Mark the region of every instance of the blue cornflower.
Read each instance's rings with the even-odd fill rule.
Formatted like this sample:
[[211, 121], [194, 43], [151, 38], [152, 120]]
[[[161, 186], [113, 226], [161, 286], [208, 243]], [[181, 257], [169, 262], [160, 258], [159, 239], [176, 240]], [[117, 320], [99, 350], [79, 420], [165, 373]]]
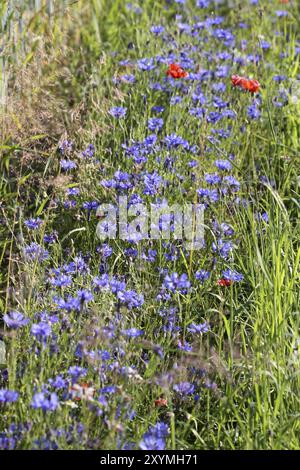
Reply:
[[59, 151], [63, 154], [70, 153], [73, 149], [73, 144], [72, 142], [68, 140], [64, 140], [60, 145], [59, 143]]
[[188, 382], [180, 382], [179, 384], [175, 384], [173, 387], [173, 389], [177, 392], [182, 395], [189, 395], [193, 394], [195, 390], [195, 386], [192, 384]]
[[50, 336], [52, 331], [51, 329], [51, 325], [48, 323], [42, 321], [37, 324], [33, 324], [31, 328], [31, 334], [36, 337], [39, 341], [46, 341], [46, 339]]
[[53, 379], [49, 379], [49, 384], [54, 388], [59, 389], [63, 389], [68, 387], [68, 380], [64, 379], [60, 374]]
[[144, 301], [144, 296], [141, 294], [137, 294], [135, 291], [131, 290], [119, 291], [117, 294], [118, 299], [123, 303], [127, 305], [127, 306], [130, 310], [133, 308], [138, 308], [143, 305]]
[[109, 109], [109, 114], [116, 118], [124, 118], [126, 116], [127, 108], [125, 107], [113, 107]]
[[68, 188], [67, 191], [67, 195], [70, 196], [76, 196], [80, 194], [80, 189], [77, 187], [71, 187], [73, 188]]
[[99, 202], [97, 201], [87, 201], [82, 204], [83, 209], [89, 210], [87, 211], [97, 210], [98, 206], [99, 206]]
[[99, 253], [103, 258], [107, 258], [111, 256], [113, 254], [113, 250], [111, 246], [110, 246], [106, 243], [105, 243], [100, 246], [96, 248], [97, 253]]
[[200, 8], [206, 8], [210, 6], [211, 0], [197, 0], [196, 2], [196, 6]]
[[221, 181], [221, 177], [216, 173], [212, 174], [206, 174], [205, 176], [205, 180], [208, 184], [212, 185], [219, 184]]
[[168, 290], [172, 292], [176, 292], [177, 291], [182, 293], [186, 293], [191, 286], [191, 284], [186, 273], [181, 274], [179, 277], [178, 273], [174, 272], [169, 275], [169, 274], [166, 275], [163, 282], [163, 287]]
[[276, 16], [280, 18], [285, 17], [288, 15], [288, 11], [284, 10], [279, 10], [275, 11]]
[[86, 290], [82, 289], [84, 290], [78, 290], [77, 293], [78, 299], [80, 302], [81, 303], [86, 303], [94, 300], [94, 296], [93, 295], [90, 291]]
[[221, 239], [219, 239], [216, 244], [215, 242], [212, 243], [212, 247], [213, 251], [218, 253], [222, 258], [227, 259], [229, 256], [233, 248], [233, 244], [230, 240], [226, 242]]
[[161, 183], [162, 179], [160, 175], [156, 172], [152, 172], [154, 173], [146, 173], [144, 176], [144, 189], [143, 193], [146, 195], [155, 195], [157, 192]]
[[129, 328], [131, 329], [123, 330], [122, 329], [122, 333], [124, 336], [131, 337], [137, 337], [143, 335], [144, 333], [143, 331], [136, 328]]
[[42, 409], [44, 412], [49, 411], [54, 411], [58, 408], [59, 404], [59, 400], [57, 394], [55, 393], [54, 392], [47, 396], [44, 392], [37, 392], [33, 397], [31, 404], [32, 408], [37, 409]]
[[68, 370], [68, 374], [72, 377], [72, 381], [73, 383], [77, 382], [80, 377], [84, 377], [87, 373], [87, 369], [79, 366], [70, 366]]
[[154, 59], [152, 58], [142, 58], [137, 61], [138, 68], [143, 71], [149, 71], [155, 68]]
[[45, 234], [43, 238], [43, 241], [46, 243], [50, 244], [55, 243], [58, 239], [58, 233], [55, 231], [49, 234]]
[[89, 144], [86, 149], [82, 152], [82, 156], [86, 158], [90, 158], [93, 157], [93, 156], [95, 152], [95, 148], [93, 144]]
[[261, 113], [257, 105], [257, 103], [253, 102], [252, 104], [248, 106], [247, 110], [247, 114], [249, 118], [254, 120], [258, 119], [261, 115]]
[[168, 434], [168, 426], [162, 422], [157, 422], [154, 426], [150, 426], [149, 430], [144, 434], [139, 446], [141, 450], [165, 450], [166, 441], [165, 441]]
[[260, 43], [260, 45], [263, 50], [267, 50], [271, 48], [271, 44], [268, 42], [264, 40], [261, 40]]
[[162, 129], [163, 125], [164, 122], [162, 118], [150, 118], [148, 121], [148, 128], [152, 131], [160, 131]]
[[116, 393], [117, 389], [118, 388], [114, 385], [108, 385], [106, 386], [101, 389], [101, 393], [106, 394], [104, 393], [112, 394]]
[[230, 281], [238, 282], [243, 280], [244, 278], [245, 277], [241, 274], [233, 270], [229, 269], [223, 271], [222, 274], [223, 279]]
[[39, 218], [30, 218], [32, 219], [25, 220], [24, 223], [28, 229], [32, 229], [34, 230], [39, 228], [42, 223], [42, 220]]
[[239, 190], [240, 188], [240, 184], [233, 176], [229, 175], [224, 177], [223, 182], [230, 186], [231, 190], [235, 192]]
[[156, 35], [159, 35], [164, 32], [165, 28], [161, 25], [153, 25], [150, 29], [151, 32]]
[[280, 83], [285, 80], [286, 80], [287, 76], [285, 75], [276, 75], [271, 78], [276, 82]]
[[202, 285], [210, 276], [210, 272], [203, 269], [200, 270], [195, 273], [195, 277]]
[[54, 297], [53, 299], [56, 303], [59, 309], [64, 310], [68, 312], [75, 311], [80, 311], [81, 305], [80, 298], [76, 297], [68, 296], [66, 300], [62, 298], [60, 298]]
[[132, 84], [135, 83], [136, 80], [134, 75], [130, 74], [125, 74], [120, 76], [120, 80], [123, 82]]
[[209, 330], [209, 325], [207, 322], [203, 322], [205, 323], [199, 324], [191, 323], [187, 329], [189, 332], [197, 334], [207, 333]]
[[153, 106], [151, 109], [152, 112], [160, 114], [161, 113], [164, 111], [164, 107], [162, 106]]
[[178, 349], [183, 351], [188, 352], [192, 351], [193, 348], [192, 347], [187, 341], [183, 341], [179, 340], [178, 343]]
[[27, 325], [29, 323], [29, 319], [24, 317], [25, 316], [21, 313], [16, 311], [13, 311], [3, 316], [3, 320], [7, 326], [13, 329], [17, 329]]
[[207, 122], [212, 123], [214, 123], [213, 124], [217, 122], [222, 118], [222, 114], [219, 112], [215, 111], [211, 111], [206, 117]]
[[171, 106], [178, 104], [182, 102], [182, 97], [178, 95], [174, 95], [176, 96], [172, 96], [170, 99], [170, 105], [173, 105]]
[[19, 396], [19, 393], [15, 391], [6, 389], [0, 389], [0, 404], [3, 404], [16, 402]]
[[29, 245], [25, 246], [24, 251], [25, 256], [28, 261], [33, 261], [37, 260], [41, 262], [47, 259], [49, 255], [49, 252], [35, 242], [33, 242]]
[[168, 149], [175, 148], [182, 146], [185, 148], [188, 146], [188, 142], [181, 137], [173, 133], [174, 134], [168, 135], [164, 138], [164, 142], [166, 145]]
[[77, 167], [76, 163], [70, 160], [66, 160], [64, 159], [60, 161], [60, 165], [62, 169], [68, 171], [66, 170], [71, 170], [76, 168]]
[[213, 203], [218, 201], [219, 199], [219, 193], [217, 189], [199, 188], [197, 191], [197, 193], [200, 199], [204, 201], [204, 203], [209, 203], [209, 202]]
[[140, 449], [143, 450], [165, 450], [165, 446], [166, 444], [165, 439], [157, 437], [151, 433], [145, 433], [139, 445]]
[[267, 213], [265, 212], [261, 213], [257, 213], [256, 216], [257, 220], [262, 221], [268, 224], [269, 222], [269, 217]]
[[50, 278], [50, 282], [53, 286], [58, 287], [65, 287], [70, 286], [72, 282], [72, 278], [70, 276], [63, 274], [61, 274], [61, 275], [55, 278]]
[[229, 161], [225, 160], [216, 160], [214, 163], [216, 167], [220, 170], [225, 171], [230, 171], [232, 169], [232, 165]]

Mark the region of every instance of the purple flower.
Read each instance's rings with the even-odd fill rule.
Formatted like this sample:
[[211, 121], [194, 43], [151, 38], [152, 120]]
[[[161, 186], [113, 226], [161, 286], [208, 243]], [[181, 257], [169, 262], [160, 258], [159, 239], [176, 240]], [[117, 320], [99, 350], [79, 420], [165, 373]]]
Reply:
[[275, 11], [276, 16], [280, 18], [285, 17], [288, 15], [288, 11], [284, 10], [279, 10]]
[[70, 276], [63, 274], [55, 278], [51, 278], [50, 281], [51, 284], [56, 287], [65, 287], [70, 286], [72, 282], [72, 278]]
[[188, 382], [180, 382], [179, 384], [175, 384], [173, 387], [173, 389], [177, 392], [182, 395], [189, 395], [193, 394], [195, 390], [195, 386], [192, 384]]
[[29, 323], [29, 319], [24, 317], [25, 316], [21, 313], [16, 311], [13, 311], [8, 314], [5, 314], [3, 317], [5, 324], [9, 327], [13, 329], [17, 329], [27, 325]]
[[227, 259], [229, 256], [233, 248], [233, 244], [230, 240], [226, 242], [221, 239], [220, 238], [217, 242], [217, 245], [214, 241], [212, 244], [213, 253], [214, 252], [218, 253], [222, 258]]
[[213, 189], [201, 188], [197, 190], [197, 193], [201, 200], [203, 200], [204, 203], [209, 203], [209, 202], [213, 203], [218, 201], [219, 199], [219, 192], [217, 189]]
[[222, 278], [226, 280], [231, 281], [238, 282], [243, 280], [244, 278], [245, 277], [241, 274], [233, 270], [229, 269], [228, 269], [222, 272]]
[[126, 116], [127, 108], [123, 107], [113, 107], [109, 109], [109, 114], [116, 118], [124, 118]]
[[144, 297], [142, 294], [138, 294], [134, 291], [133, 290], [129, 290], [127, 291], [119, 291], [117, 295], [118, 299], [123, 303], [127, 305], [127, 306], [130, 310], [133, 308], [138, 308], [142, 306], [144, 302]]
[[155, 68], [154, 59], [152, 58], [142, 58], [137, 61], [138, 68], [143, 71], [149, 71], [154, 69]]
[[192, 333], [199, 334], [205, 333], [209, 331], [209, 326], [207, 322], [204, 322], [204, 323], [196, 325], [195, 323], [191, 323], [187, 329], [188, 331]]
[[158, 131], [162, 129], [163, 125], [164, 122], [162, 118], [149, 118], [148, 123], [148, 128], [152, 131]]
[[225, 171], [230, 171], [232, 168], [232, 166], [230, 162], [226, 160], [216, 160], [214, 163], [216, 167], [220, 170]]
[[85, 376], [87, 373], [87, 369], [79, 366], [72, 366], [68, 369], [68, 373], [72, 378], [72, 382], [75, 383], [81, 377]]
[[43, 238], [44, 242], [47, 243], [51, 244], [57, 241], [58, 237], [58, 235], [56, 231], [53, 232], [49, 234], [45, 234]]
[[123, 330], [122, 333], [123, 335], [129, 337], [137, 337], [143, 335], [144, 333], [143, 331], [136, 328], [129, 328], [131, 329]]
[[221, 177], [216, 173], [212, 174], [206, 174], [205, 177], [205, 181], [209, 184], [211, 185], [218, 184], [221, 182]]
[[152, 172], [154, 173], [146, 173], [144, 176], [144, 189], [143, 193], [146, 195], [155, 195], [157, 192], [162, 180], [161, 176], [156, 172]]
[[55, 393], [54, 392], [47, 396], [44, 392], [37, 392], [33, 397], [31, 404], [32, 408], [37, 409], [42, 409], [44, 412], [49, 411], [54, 411], [58, 408], [59, 404], [59, 400], [57, 394]]
[[28, 261], [37, 261], [41, 262], [47, 259], [49, 255], [49, 252], [35, 242], [33, 242], [29, 245], [25, 246], [24, 251], [25, 257], [26, 257]]
[[195, 274], [195, 278], [200, 281], [201, 285], [202, 284], [210, 277], [210, 272], [202, 269], [202, 270], [196, 272]]
[[77, 294], [78, 298], [81, 303], [87, 303], [93, 300], [94, 298], [93, 294], [90, 291], [86, 290], [80, 290], [76, 292], [78, 293]]
[[158, 113], [158, 114], [163, 112], [164, 111], [164, 107], [162, 106], [153, 106], [151, 109], [152, 112], [157, 113]]
[[235, 192], [239, 191], [240, 187], [240, 184], [233, 176], [229, 175], [224, 177], [223, 182], [230, 186], [231, 190], [234, 192]]
[[16, 402], [19, 396], [19, 393], [15, 391], [6, 389], [0, 389], [0, 404], [3, 404]]
[[89, 144], [87, 148], [82, 152], [82, 156], [86, 158], [90, 158], [93, 157], [93, 156], [95, 152], [95, 148], [93, 144]]
[[66, 171], [69, 170], [75, 169], [77, 167], [76, 163], [70, 160], [66, 160], [64, 159], [60, 161], [60, 165], [62, 169]]
[[63, 154], [69, 153], [71, 152], [73, 148], [73, 144], [72, 142], [68, 140], [64, 140], [59, 146], [59, 151]]
[[258, 119], [261, 115], [261, 113], [257, 105], [257, 103], [253, 102], [252, 104], [248, 106], [247, 110], [247, 114], [249, 118], [254, 120]]
[[151, 33], [156, 34], [154, 35], [159, 35], [164, 32], [165, 28], [161, 25], [153, 25], [150, 29]]
[[69, 382], [60, 375], [58, 375], [53, 379], [49, 379], [49, 384], [54, 388], [58, 389], [62, 389], [67, 388]]
[[176, 292], [177, 291], [182, 293], [186, 293], [189, 289], [191, 286], [191, 284], [186, 273], [183, 274], [179, 276], [178, 273], [174, 272], [169, 275], [169, 274], [166, 275], [163, 282], [163, 287], [168, 290], [172, 292]]
[[139, 446], [141, 450], [164, 450], [166, 443], [165, 441], [168, 434], [168, 428], [166, 424], [162, 422], [157, 422], [154, 426], [150, 426], [149, 430], [144, 434]]
[[47, 324], [49, 323], [43, 322], [41, 320], [41, 322], [37, 324], [33, 324], [31, 328], [31, 334], [36, 337], [39, 341], [46, 341], [46, 340], [51, 334], [51, 325]]
[[178, 344], [178, 349], [184, 351], [188, 352], [192, 351], [192, 347], [188, 342], [184, 341], [182, 343], [179, 339]]
[[196, 6], [200, 8], [205, 8], [209, 7], [211, 2], [209, 1], [211, 0], [197, 0], [196, 2]]
[[64, 310], [68, 312], [75, 311], [80, 311], [81, 305], [80, 298], [76, 297], [68, 296], [66, 300], [62, 298], [54, 297], [53, 299], [56, 303], [59, 309]]
[[68, 188], [67, 191], [67, 195], [70, 196], [76, 196], [80, 194], [80, 189], [77, 187], [71, 187], [73, 188]]
[[39, 228], [42, 223], [42, 220], [39, 218], [36, 219], [32, 218], [31, 219], [25, 220], [24, 224], [25, 224], [28, 229], [30, 229], [35, 230]]

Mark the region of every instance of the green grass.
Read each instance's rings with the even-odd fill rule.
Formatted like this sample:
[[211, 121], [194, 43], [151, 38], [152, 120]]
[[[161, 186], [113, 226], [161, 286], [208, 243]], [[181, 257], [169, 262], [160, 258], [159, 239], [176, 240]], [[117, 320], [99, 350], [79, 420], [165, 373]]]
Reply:
[[[206, 54], [232, 50], [213, 37], [206, 41], [179, 32], [174, 15], [183, 13], [182, 23], [195, 23], [195, 15], [213, 14], [212, 7], [204, 12], [188, 0], [185, 8], [172, 2], [143, 1], [140, 15], [127, 9], [125, 1], [111, 0], [27, 2], [6, 1], [1, 5], [0, 105], [2, 116], [0, 144], [0, 315], [16, 309], [30, 319], [29, 325], [15, 331], [1, 323], [0, 346], [7, 350], [1, 364], [0, 387], [20, 392], [16, 403], [0, 405], [0, 446], [28, 449], [50, 445], [62, 449], [116, 449], [129, 442], [138, 447], [144, 433], [159, 420], [169, 425], [166, 447], [170, 449], [299, 449], [300, 414], [299, 391], [299, 168], [300, 95], [297, 103], [290, 98], [283, 108], [274, 105], [282, 87], [296, 86], [299, 75], [299, 7], [295, 1], [286, 7], [277, 2], [261, 0], [259, 9], [243, 1], [240, 8], [231, 8], [226, 1], [215, 14], [224, 16], [224, 27], [231, 28], [236, 37], [235, 57], [242, 55], [241, 41], [247, 39], [247, 53], [263, 55], [258, 64], [251, 62], [240, 68], [235, 64], [225, 77], [203, 82], [203, 95], [210, 97], [213, 83], [219, 81], [226, 83], [226, 91], [222, 96], [238, 118], [228, 122], [232, 126], [231, 137], [212, 143], [207, 140], [213, 129], [227, 127], [226, 122], [211, 124], [190, 115], [196, 83], [190, 86], [179, 105], [169, 105], [170, 96], [150, 87], [150, 73], [119, 65], [119, 60], [167, 55], [171, 48], [176, 54], [192, 43], [196, 49], [191, 53], [199, 71], [214, 69], [224, 63], [216, 63]], [[126, 277], [127, 288], [144, 294], [144, 304], [138, 309], [127, 309], [109, 292], [94, 292], [94, 300], [80, 310], [61, 313], [51, 329], [56, 336], [42, 347], [30, 332], [31, 324], [39, 321], [38, 313], [58, 311], [52, 296], [76, 295], [78, 289], [92, 290], [92, 278], [99, 274], [100, 256], [96, 249], [100, 243], [96, 236], [97, 218], [81, 208], [85, 201], [116, 202], [117, 193], [100, 185], [102, 180], [111, 178], [117, 169], [139, 175], [142, 169], [125, 156], [121, 145], [131, 139], [141, 142], [148, 134], [147, 123], [152, 106], [164, 105], [162, 136], [174, 133], [199, 147], [195, 155], [176, 149], [176, 172], [170, 172], [163, 163], [168, 153], [165, 149], [150, 157], [145, 165], [148, 172], [157, 171], [169, 184], [156, 195], [174, 203], [193, 202], [206, 174], [215, 172], [214, 160], [234, 156], [232, 173], [240, 182], [239, 205], [231, 192], [205, 210], [206, 248], [188, 253], [179, 248], [177, 259], [165, 259], [166, 249], [160, 240], [152, 245], [145, 241], [138, 244], [139, 257], [131, 258], [123, 252], [131, 244], [117, 240], [109, 242], [114, 251], [107, 264], [108, 275]], [[68, 368], [75, 365], [85, 367], [88, 374], [77, 382], [90, 384], [97, 392], [106, 385], [116, 385], [116, 393], [107, 397], [107, 406], [95, 399], [75, 401], [63, 390], [59, 390], [60, 408], [45, 413], [31, 406], [32, 396], [59, 374], [69, 378]], [[254, 97], [229, 86], [234, 66], [245, 75], [257, 78], [261, 84], [261, 118], [250, 120], [246, 112]], [[53, 289], [49, 283], [50, 270], [71, 262], [80, 253], [88, 258], [89, 272], [74, 275], [72, 286]], [[175, 293], [169, 302], [159, 302], [157, 298], [162, 282], [159, 269], [188, 274], [194, 288], [187, 294]], [[211, 246], [217, 235], [212, 226], [213, 219], [229, 224], [235, 230], [233, 255], [226, 261], [212, 253]], [[190, 396], [184, 398], [174, 391], [173, 384], [191, 379], [188, 375], [191, 369], [205, 370], [204, 375], [198, 382], [201, 390], [198, 402]], [[58, 145], [65, 137], [73, 141], [77, 169], [66, 177], [60, 167]], [[159, 309], [172, 307], [178, 308], [177, 337], [165, 331]], [[24, 246], [37, 242], [51, 253], [46, 261], [29, 263], [24, 254]], [[221, 272], [229, 266], [244, 274], [244, 280], [224, 289], [216, 284]], [[80, 358], [75, 354], [80, 342], [90, 351], [109, 350], [111, 367], [103, 375], [104, 359], [92, 356]], [[75, 209], [64, 209], [65, 191], [73, 187], [81, 188]], [[127, 106], [128, 112], [125, 120], [115, 121], [107, 111], [113, 106]], [[206, 321], [211, 325], [208, 333], [191, 337], [188, 327]], [[124, 73], [133, 73], [137, 79], [135, 85], [115, 84], [112, 79]], [[30, 217], [41, 217], [44, 224], [36, 231], [29, 231], [23, 222]], [[169, 37], [168, 42], [150, 33], [152, 24], [163, 24]], [[143, 337], [127, 339], [119, 330], [133, 327], [144, 330]], [[149, 246], [157, 250], [156, 262], [147, 264], [140, 255]], [[211, 278], [202, 285], [195, 280], [195, 272], [203, 268], [212, 271]], [[89, 143], [94, 144], [96, 159], [84, 160], [79, 156]], [[58, 231], [58, 241], [49, 247], [44, 244], [43, 235]], [[9, 430], [12, 423], [27, 426], [10, 441], [13, 435]], [[178, 349], [178, 339], [192, 343], [190, 352]], [[281, 85], [271, 77], [284, 73], [290, 81]], [[158, 408], [153, 402], [161, 397], [167, 398], [168, 407]], [[155, 82], [163, 79], [167, 65], [161, 63]], [[290, 13], [286, 18], [277, 18], [274, 11], [287, 8]], [[121, 367], [134, 367], [137, 373], [126, 375], [120, 373]], [[106, 329], [114, 323], [117, 335], [109, 337]], [[264, 52], [259, 45], [264, 38], [272, 47]], [[268, 213], [268, 224], [258, 218], [258, 214]], [[187, 166], [191, 159], [197, 160], [198, 166], [192, 169]], [[251, 25], [247, 30], [236, 26], [242, 21]], [[137, 184], [134, 192], [142, 192], [142, 184]], [[153, 203], [153, 196], [145, 196], [145, 202]], [[78, 423], [82, 423], [85, 429], [79, 434]]]

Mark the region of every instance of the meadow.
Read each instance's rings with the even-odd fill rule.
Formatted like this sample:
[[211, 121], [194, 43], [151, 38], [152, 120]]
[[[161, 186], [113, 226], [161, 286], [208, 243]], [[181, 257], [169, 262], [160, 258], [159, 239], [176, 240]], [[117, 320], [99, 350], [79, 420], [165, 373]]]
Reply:
[[[300, 133], [300, 3], [296, 0], [132, 0], [1, 0], [0, 5], [0, 265], [0, 449], [38, 449], [199, 450], [300, 449], [299, 233]], [[174, 237], [175, 215], [159, 216], [157, 239], [141, 237], [141, 218], [126, 239], [111, 235], [112, 224], [98, 208], [104, 203], [117, 207], [120, 196], [127, 198], [131, 224], [148, 207], [202, 205], [204, 238], [199, 247]]]

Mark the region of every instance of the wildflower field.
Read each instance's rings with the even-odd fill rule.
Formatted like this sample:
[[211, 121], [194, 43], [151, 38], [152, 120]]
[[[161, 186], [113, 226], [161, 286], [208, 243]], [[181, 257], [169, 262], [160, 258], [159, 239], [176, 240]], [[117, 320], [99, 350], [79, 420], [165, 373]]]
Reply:
[[[299, 229], [300, 35], [300, 3], [296, 0], [77, 0], [1, 0], [0, 5], [0, 170], [0, 449], [224, 450], [300, 449]], [[176, 236], [182, 208], [184, 212], [182, 237]], [[120, 224], [121, 202], [129, 217]], [[195, 237], [198, 218], [201, 222], [201, 237]]]

